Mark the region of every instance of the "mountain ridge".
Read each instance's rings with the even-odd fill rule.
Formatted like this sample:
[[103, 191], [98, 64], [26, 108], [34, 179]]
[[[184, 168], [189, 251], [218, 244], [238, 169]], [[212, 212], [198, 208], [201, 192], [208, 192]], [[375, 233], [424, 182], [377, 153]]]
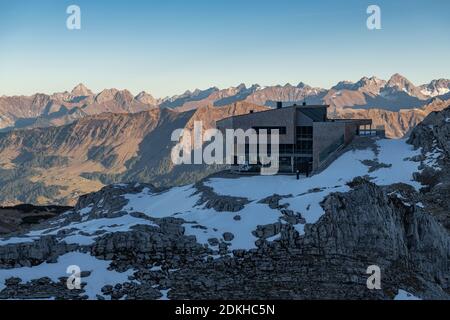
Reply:
[[294, 104], [305, 101], [309, 104], [329, 104], [333, 112], [345, 108], [370, 109], [384, 109], [392, 111], [422, 107], [430, 102], [435, 97], [447, 98], [450, 93], [450, 79], [437, 79], [419, 86], [415, 85], [405, 77], [397, 73], [391, 76], [388, 81], [373, 77], [363, 77], [356, 82], [342, 81], [328, 89], [310, 86], [302, 82], [295, 86], [288, 84], [262, 87], [256, 84], [249, 87], [242, 83], [236, 86], [222, 89], [211, 87], [205, 90], [197, 89], [192, 91], [188, 90], [182, 94], [162, 99], [156, 98], [144, 91], [134, 95], [127, 89], [105, 89], [95, 94], [87, 87], [81, 83], [74, 87], [71, 92], [64, 92], [49, 94], [36, 94], [29, 96], [0, 96], [0, 130], [9, 130], [53, 123], [63, 123], [65, 118], [72, 119], [77, 117], [67, 117], [69, 112], [76, 108], [84, 112], [76, 114], [80, 117], [86, 115], [104, 112], [137, 112], [157, 107], [162, 108], [171, 108], [181, 111], [186, 111], [208, 105], [221, 106], [240, 101], [245, 101], [274, 108], [276, 101]]

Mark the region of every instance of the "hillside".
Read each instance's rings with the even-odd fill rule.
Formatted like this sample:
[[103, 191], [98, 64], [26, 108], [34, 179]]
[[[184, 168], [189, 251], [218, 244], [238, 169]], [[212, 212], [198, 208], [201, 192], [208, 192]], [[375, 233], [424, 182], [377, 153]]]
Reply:
[[[401, 299], [409, 296], [422, 299], [450, 299], [449, 266], [448, 257], [450, 253], [449, 220], [450, 204], [447, 196], [450, 186], [450, 108], [431, 114], [412, 131], [409, 139], [390, 140], [360, 137], [351, 144], [340, 157], [321, 173], [298, 181], [292, 176], [260, 176], [240, 177], [216, 174], [197, 183], [166, 189], [139, 183], [110, 185], [97, 192], [80, 197], [75, 208], [28, 231], [0, 238], [0, 298], [133, 299]], [[83, 284], [81, 290], [67, 290], [65, 286], [66, 267], [72, 264], [80, 265], [82, 272]], [[368, 290], [366, 268], [375, 264], [382, 269], [382, 290]]]
[[435, 98], [428, 104], [420, 108], [406, 109], [402, 109], [398, 111], [392, 111], [381, 109], [372, 108], [370, 109], [359, 109], [349, 108], [339, 109], [335, 112], [330, 114], [330, 117], [337, 118], [345, 118], [349, 119], [354, 118], [368, 118], [373, 120], [373, 127], [381, 126], [385, 126], [386, 136], [390, 138], [401, 138], [409, 134], [412, 129], [424, 119], [430, 113], [434, 111], [439, 111], [444, 109], [450, 105], [450, 99], [442, 100]]
[[152, 182], [159, 185], [173, 185], [195, 181], [218, 169], [196, 166], [187, 168], [183, 166], [174, 167], [170, 159], [171, 147], [175, 144], [170, 139], [172, 132], [178, 128], [190, 128], [196, 119], [203, 121], [206, 129], [212, 127], [216, 120], [233, 115], [247, 113], [251, 110], [258, 111], [266, 108], [247, 103], [241, 102], [219, 108], [205, 107], [185, 112], [177, 112], [167, 108], [155, 108], [151, 110], [137, 113], [107, 113], [86, 117], [66, 126], [18, 130], [0, 134], [0, 182], [3, 186], [0, 190], [0, 204], [11, 205], [23, 203], [46, 204], [73, 204], [78, 195], [99, 190], [103, 185], [113, 182], [141, 181]]

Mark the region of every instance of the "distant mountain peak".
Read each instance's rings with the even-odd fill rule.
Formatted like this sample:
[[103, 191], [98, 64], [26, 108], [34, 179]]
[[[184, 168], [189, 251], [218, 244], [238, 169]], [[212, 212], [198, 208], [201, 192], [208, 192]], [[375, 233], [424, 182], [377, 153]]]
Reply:
[[330, 89], [339, 90], [353, 90], [355, 86], [355, 83], [351, 81], [345, 80], [341, 81], [340, 81]]
[[100, 92], [95, 98], [95, 101], [98, 103], [102, 103], [108, 101], [113, 100], [115, 96], [119, 90], [114, 88], [110, 89], [105, 89]]
[[301, 89], [306, 88], [311, 88], [311, 87], [303, 82], [299, 82], [297, 86], [297, 88]]
[[125, 106], [133, 101], [134, 97], [129, 90], [126, 89], [117, 91], [114, 97], [114, 100], [121, 104], [123, 106]]
[[407, 78], [402, 75], [398, 73], [393, 74], [386, 84], [389, 86], [400, 86], [404, 87], [408, 85], [412, 85], [412, 84]]
[[386, 89], [384, 94], [391, 94], [396, 91], [402, 92], [402, 91], [408, 94], [408, 95], [420, 98], [424, 98], [424, 95], [421, 93], [419, 88], [417, 87], [410, 81], [405, 77], [399, 74], [400, 73], [395, 73], [388, 81], [386, 84], [385, 89]]
[[450, 92], [450, 79], [445, 79], [441, 78], [441, 79], [432, 80], [429, 84], [425, 84], [419, 87], [421, 89], [421, 93], [425, 95], [425, 96], [434, 97], [442, 95], [444, 95]]
[[157, 105], [157, 99], [156, 99], [150, 94], [144, 91], [141, 91], [134, 99], [142, 103], [147, 104], [153, 105]]
[[72, 95], [77, 96], [88, 96], [93, 94], [91, 90], [86, 87], [83, 83], [80, 83], [74, 87], [71, 92]]
[[236, 89], [241, 90], [246, 90], [247, 88], [245, 84], [246, 83], [240, 83], [236, 88]]
[[355, 85], [356, 89], [365, 92], [373, 94], [377, 94], [380, 92], [381, 88], [385, 86], [386, 85], [386, 81], [377, 78], [377, 77], [373, 76], [369, 78], [367, 77], [362, 77]]

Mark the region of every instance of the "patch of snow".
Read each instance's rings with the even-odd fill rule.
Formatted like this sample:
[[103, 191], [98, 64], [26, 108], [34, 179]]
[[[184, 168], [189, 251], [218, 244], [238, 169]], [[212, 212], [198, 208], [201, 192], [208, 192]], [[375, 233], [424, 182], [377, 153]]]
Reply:
[[376, 142], [379, 147], [379, 151], [378, 160], [380, 163], [391, 164], [392, 166], [388, 168], [381, 168], [369, 174], [370, 176], [374, 178], [373, 182], [379, 185], [389, 185], [395, 183], [403, 183], [411, 185], [417, 190], [421, 189], [421, 184], [418, 182], [413, 180], [413, 173], [419, 171], [418, 166], [419, 168], [420, 163], [405, 159], [419, 155], [421, 151], [419, 150], [414, 150], [412, 145], [407, 144], [405, 139], [390, 140], [388, 139], [381, 139]]
[[83, 208], [77, 212], [82, 216], [84, 216], [88, 214], [92, 211], [92, 204], [91, 204], [87, 207]]
[[425, 208], [425, 207], [422, 202], [418, 202], [417, 204], [416, 202], [416, 206], [421, 208]]
[[271, 209], [266, 205], [253, 202], [244, 207], [244, 209], [238, 212], [241, 218], [239, 221], [234, 220], [234, 216], [238, 213], [224, 212], [218, 212], [213, 209], [197, 210], [183, 214], [179, 216], [187, 221], [195, 221], [200, 225], [207, 227], [206, 230], [195, 228], [193, 224], [185, 224], [187, 235], [192, 235], [196, 236], [198, 242], [206, 245], [209, 238], [215, 238], [222, 239], [223, 233], [228, 232], [233, 233], [234, 237], [229, 248], [232, 250], [237, 249], [244, 249], [248, 250], [256, 247], [255, 242], [257, 239], [251, 232], [256, 230], [258, 225], [265, 225], [278, 222], [282, 215], [279, 210]]
[[[133, 217], [129, 215], [124, 215], [124, 216], [113, 218], [103, 218], [90, 220], [79, 223], [72, 223], [65, 227], [59, 230], [69, 230], [74, 228], [77, 230], [70, 232], [70, 236], [60, 239], [68, 243], [75, 243], [79, 241], [87, 245], [92, 244], [99, 235], [94, 233], [100, 231], [104, 231], [103, 235], [107, 233], [124, 232], [129, 231], [133, 226], [140, 225], [144, 225], [157, 227], [159, 226], [149, 221], [144, 219]], [[83, 231], [83, 235], [78, 234]]]
[[[82, 245], [87, 245], [92, 244], [99, 235], [94, 233], [101, 231], [105, 231], [101, 235], [108, 233], [129, 231], [133, 226], [140, 225], [145, 225], [158, 227], [159, 226], [145, 219], [136, 218], [129, 215], [124, 215], [124, 216], [113, 218], [105, 218], [95, 219], [79, 222], [73, 222], [63, 227], [59, 228], [35, 230], [31, 231], [22, 237], [18, 237], [2, 240], [0, 238], [0, 245], [23, 243], [28, 243], [38, 239], [44, 235], [56, 235], [60, 232], [68, 232], [66, 236], [59, 241], [64, 241], [69, 244], [74, 243], [78, 243]], [[79, 234], [83, 231], [83, 235]]]
[[304, 229], [305, 225], [303, 224], [295, 224], [297, 225], [293, 225], [294, 229], [298, 232], [300, 236], [304, 235], [305, 233]]
[[162, 297], [157, 300], [169, 300], [167, 296], [169, 291], [171, 290], [169, 289], [165, 289], [167, 290], [160, 290], [160, 291], [162, 295]]
[[154, 266], [149, 270], [152, 271], [161, 271], [162, 270], [161, 266]]
[[408, 292], [401, 289], [399, 289], [398, 293], [394, 298], [394, 300], [423, 300], [419, 298]]
[[433, 151], [431, 152], [427, 152], [425, 155], [426, 160], [424, 162], [425, 165], [437, 171], [439, 171], [443, 169], [439, 166], [438, 161], [444, 152], [441, 149], [437, 147], [437, 144], [434, 140], [433, 145]]
[[116, 183], [118, 184], [114, 184], [113, 187], [118, 188], [124, 188], [128, 186], [127, 184], [123, 183]]
[[266, 240], [270, 242], [281, 239], [281, 234], [279, 233], [275, 235], [266, 239]]
[[[254, 201], [245, 206], [244, 209], [238, 212], [218, 212], [213, 209], [209, 209], [197, 205], [200, 198], [199, 194], [194, 195], [197, 190], [191, 185], [181, 187], [176, 187], [162, 193], [145, 196], [141, 193], [124, 195], [129, 201], [124, 210], [132, 210], [141, 212], [152, 217], [159, 218], [172, 216], [186, 220], [184, 226], [186, 235], [194, 235], [200, 244], [208, 244], [208, 239], [213, 238], [222, 239], [225, 232], [232, 232], [234, 236], [229, 249], [247, 249], [256, 248], [255, 243], [257, 238], [251, 234], [258, 226], [278, 222], [281, 214], [278, 210], [270, 209], [267, 205], [258, 203]], [[237, 221], [233, 219], [238, 214], [242, 218]]]
[[439, 88], [438, 91], [438, 95], [443, 95], [448, 93], [449, 91], [450, 93], [450, 89], [448, 88]]
[[446, 93], [450, 92], [450, 89], [446, 88], [438, 88], [432, 91], [428, 89], [425, 89], [421, 90], [421, 93], [427, 96], [434, 97], [446, 94]]
[[115, 271], [108, 270], [111, 261], [100, 260], [86, 253], [76, 252], [70, 252], [59, 257], [57, 263], [43, 263], [39, 265], [31, 267], [25, 267], [10, 269], [0, 269], [0, 291], [5, 287], [5, 280], [14, 277], [20, 277], [23, 283], [44, 277], [49, 277], [53, 282], [58, 282], [60, 277], [67, 277], [71, 274], [66, 273], [68, 267], [72, 265], [76, 265], [80, 267], [81, 271], [90, 271], [91, 273], [88, 277], [82, 278], [82, 282], [86, 283], [84, 290], [90, 299], [96, 299], [97, 294], [102, 295], [101, 288], [107, 284], [112, 285], [129, 281], [128, 277], [134, 273], [134, 270], [129, 270], [123, 273]]
[[[364, 175], [368, 173], [368, 167], [359, 162], [367, 159], [374, 160], [375, 156], [372, 150], [359, 150], [347, 152], [333, 162], [327, 169], [316, 175], [298, 180], [293, 176], [275, 175], [277, 176], [262, 176], [240, 177], [237, 184], [235, 179], [212, 178], [204, 184], [212, 187], [217, 194], [224, 195], [247, 198], [251, 200], [259, 200], [274, 194], [286, 195], [291, 194], [295, 196], [306, 193], [310, 190], [316, 188], [333, 188], [344, 185], [355, 177]], [[287, 202], [293, 199], [286, 199]]]
[[1, 240], [0, 241], [0, 246], [8, 245], [11, 244], [26, 243], [33, 242], [34, 240], [33, 238], [25, 237], [12, 237], [12, 238]]
[[187, 210], [187, 208], [192, 209], [196, 204], [199, 199], [199, 195], [192, 195], [197, 191], [190, 185], [180, 187], [175, 187], [161, 193], [153, 194], [146, 188], [140, 193], [124, 195], [125, 199], [129, 200], [128, 204], [122, 209], [131, 212], [142, 212], [156, 218], [171, 216], [176, 213]]

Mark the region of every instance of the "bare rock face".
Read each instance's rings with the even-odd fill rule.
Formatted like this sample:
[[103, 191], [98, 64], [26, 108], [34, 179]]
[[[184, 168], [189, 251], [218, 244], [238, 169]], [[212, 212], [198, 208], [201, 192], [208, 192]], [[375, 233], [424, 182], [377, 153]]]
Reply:
[[393, 270], [399, 267], [398, 274], [411, 272], [410, 276], [421, 282], [433, 282], [433, 278], [437, 280], [436, 293], [438, 293], [441, 286], [444, 290], [448, 290], [450, 285], [447, 272], [449, 265], [448, 256], [450, 252], [450, 239], [447, 232], [432, 216], [415, 206], [408, 206], [395, 196], [389, 196], [379, 187], [369, 182], [363, 182], [348, 194], [332, 194], [324, 201], [323, 206], [327, 213], [321, 222], [311, 226], [310, 232], [317, 235], [316, 243], [321, 249], [330, 254], [342, 255], [356, 257], [363, 257], [386, 270]]
[[155, 98], [150, 94], [144, 91], [141, 91], [135, 98], [136, 100], [142, 103], [155, 106], [159, 104], [159, 100]]
[[[450, 229], [450, 199], [448, 196], [450, 192], [450, 107], [440, 112], [433, 112], [419, 125], [412, 131], [408, 141], [417, 148], [421, 148], [422, 152], [422, 171], [415, 174], [415, 179], [425, 185], [424, 190], [424, 201], [426, 206], [449, 231]], [[427, 155], [435, 160], [431, 161], [423, 161]]]
[[95, 101], [98, 103], [102, 103], [113, 100], [116, 95], [119, 91], [119, 90], [112, 88], [114, 89], [106, 89], [102, 91], [95, 97]]
[[433, 148], [441, 148], [446, 154], [448, 158], [450, 155], [450, 106], [440, 112], [431, 112], [412, 132], [407, 142], [418, 148], [423, 148], [425, 152], [433, 151]]
[[118, 270], [127, 270], [130, 266], [134, 267], [136, 266], [144, 268], [147, 265], [151, 265], [155, 264], [160, 265], [166, 263], [172, 268], [177, 268], [188, 263], [190, 260], [202, 260], [210, 250], [197, 243], [194, 236], [184, 236], [184, 228], [180, 225], [185, 221], [178, 219], [164, 219], [155, 221], [159, 227], [137, 226], [132, 232], [113, 233], [100, 237], [91, 248], [91, 254], [101, 259], [114, 260], [114, 264]]
[[384, 126], [387, 138], [400, 138], [409, 134], [411, 130], [425, 119], [427, 115], [434, 111], [439, 111], [447, 108], [450, 104], [450, 100], [446, 99], [442, 100], [437, 98], [432, 101], [419, 108], [411, 109], [403, 109], [396, 111], [391, 111], [376, 107], [368, 109], [358, 108], [344, 108], [338, 109], [330, 114], [329, 117], [334, 118], [342, 118], [346, 119], [355, 118], [368, 118], [373, 120], [373, 127]]
[[[233, 251], [233, 256], [204, 263], [198, 263], [170, 275], [168, 280], [172, 287], [170, 294], [171, 298], [186, 299], [204, 299], [208, 298], [224, 299], [264, 298], [293, 299], [391, 299], [396, 293], [399, 287], [421, 294], [423, 298], [450, 299], [448, 273], [449, 237], [445, 229], [437, 223], [433, 217], [416, 208], [406, 206], [394, 196], [390, 197], [379, 187], [365, 180], [355, 183], [355, 189], [347, 193], [332, 194], [322, 203], [326, 213], [316, 225], [306, 225], [305, 236], [299, 236], [290, 225], [277, 225], [261, 226], [255, 233], [263, 239], [281, 230], [281, 239], [271, 242], [261, 241], [258, 249], [247, 251], [239, 250]], [[377, 265], [382, 269], [383, 285], [382, 290], [368, 290], [366, 284], [366, 269], [371, 265]]]
[[242, 210], [246, 204], [250, 202], [248, 199], [240, 197], [222, 196], [215, 193], [212, 188], [204, 185], [203, 182], [199, 182], [196, 184], [196, 188], [201, 196], [198, 205], [203, 205], [208, 209], [212, 208], [219, 212], [227, 211], [228, 212], [236, 212]]
[[128, 193], [137, 193], [146, 188], [150, 192], [156, 192], [160, 190], [150, 184], [142, 184], [139, 183], [135, 184], [117, 184], [104, 187], [100, 191], [81, 196], [78, 201], [75, 207], [76, 212], [86, 208], [90, 208], [89, 212], [87, 215], [87, 219], [112, 218], [127, 214], [120, 210], [129, 202], [121, 195]]
[[19, 205], [18, 206], [6, 207], [0, 207], [0, 235], [16, 232], [27, 229], [46, 220], [53, 218], [64, 212], [72, 209], [72, 207], [48, 206]]
[[61, 243], [57, 241], [55, 236], [42, 236], [42, 237], [32, 242], [16, 244], [9, 244], [4, 246], [0, 246], [0, 268], [9, 269], [7, 268], [28, 267], [35, 266], [47, 261], [51, 261], [55, 262], [56, 258], [65, 253], [76, 250], [79, 246], [73, 244], [69, 245], [65, 243]]
[[[68, 252], [82, 249], [99, 259], [112, 260], [111, 267], [119, 272], [134, 269], [134, 273], [129, 282], [103, 288], [103, 294], [113, 299], [156, 299], [161, 297], [159, 291], [170, 287], [169, 298], [174, 299], [349, 299], [392, 299], [400, 287], [425, 299], [450, 299], [449, 267], [450, 239], [447, 230], [440, 225], [434, 217], [415, 205], [407, 205], [397, 195], [362, 178], [357, 178], [349, 184], [353, 190], [346, 193], [332, 193], [321, 202], [325, 213], [317, 223], [305, 226], [305, 234], [300, 236], [293, 226], [297, 220], [259, 226], [254, 232], [257, 248], [249, 250], [229, 250], [226, 242], [211, 238], [211, 245], [217, 246], [219, 257], [214, 259], [210, 256], [215, 254], [210, 247], [197, 243], [195, 236], [187, 236], [183, 225], [186, 221], [174, 217], [158, 219], [135, 213], [136, 217], [147, 217], [154, 225], [133, 227], [128, 231], [110, 233], [98, 236], [93, 244], [80, 247], [59, 242], [53, 237], [43, 237], [31, 243], [0, 246], [0, 261], [3, 268], [18, 266], [33, 266], [45, 261], [55, 261], [56, 257]], [[24, 284], [14, 279], [7, 279], [6, 288], [0, 293], [0, 297], [10, 297], [19, 293], [21, 297], [41, 297], [43, 290], [50, 296], [72, 299], [84, 298], [82, 289], [77, 295], [68, 291], [60, 284], [44, 279]], [[142, 192], [142, 188], [132, 185], [124, 186], [117, 193], [111, 189], [85, 197], [77, 204], [80, 209], [84, 204], [91, 208], [90, 218], [103, 218], [104, 208], [98, 205], [100, 199], [112, 199], [124, 193]], [[370, 265], [378, 265], [382, 272], [382, 290], [369, 290], [366, 285], [367, 276], [366, 271]], [[260, 201], [287, 215], [291, 213], [282, 206], [277, 205], [281, 198], [288, 202], [290, 197], [275, 195]], [[222, 235], [225, 241], [230, 241], [236, 236], [232, 233], [227, 233]], [[408, 189], [412, 196], [419, 197], [416, 191]], [[276, 240], [269, 241], [275, 234], [280, 234]]]
[[76, 97], [85, 97], [93, 95], [93, 94], [94, 93], [83, 84], [81, 83], [76, 86], [75, 86], [71, 92], [72, 95]]

